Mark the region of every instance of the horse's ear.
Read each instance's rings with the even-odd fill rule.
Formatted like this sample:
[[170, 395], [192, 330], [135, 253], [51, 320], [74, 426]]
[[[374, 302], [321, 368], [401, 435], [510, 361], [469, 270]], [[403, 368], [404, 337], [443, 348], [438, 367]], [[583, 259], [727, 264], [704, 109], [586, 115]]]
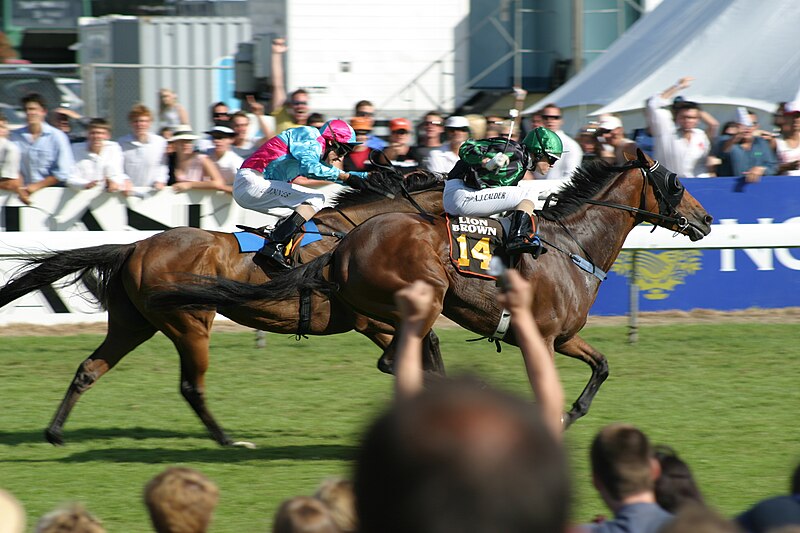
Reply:
[[631, 161], [637, 159], [637, 156], [627, 151], [624, 151], [623, 154], [626, 161]]
[[638, 160], [650, 167], [654, 164], [654, 161], [645, 153], [639, 148], [637, 146], [637, 156]]

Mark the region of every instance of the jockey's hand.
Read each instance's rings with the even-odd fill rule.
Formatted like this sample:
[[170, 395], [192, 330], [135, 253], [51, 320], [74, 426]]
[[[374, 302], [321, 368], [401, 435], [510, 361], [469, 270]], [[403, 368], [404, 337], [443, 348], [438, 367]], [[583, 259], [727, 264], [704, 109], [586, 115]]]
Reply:
[[505, 168], [509, 164], [510, 160], [508, 156], [503, 153], [496, 154], [492, 159], [485, 162], [483, 165], [487, 170], [492, 171], [499, 168]]
[[350, 187], [359, 190], [364, 188], [364, 181], [366, 178], [367, 174], [366, 172], [350, 171], [348, 178], [344, 180], [344, 183]]

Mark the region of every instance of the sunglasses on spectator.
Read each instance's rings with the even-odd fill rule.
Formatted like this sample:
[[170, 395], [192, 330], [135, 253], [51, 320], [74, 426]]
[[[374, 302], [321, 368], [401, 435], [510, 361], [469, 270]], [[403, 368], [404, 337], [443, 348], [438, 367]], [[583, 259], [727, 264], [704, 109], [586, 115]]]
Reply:
[[561, 119], [561, 115], [541, 115], [543, 120], [544, 118], [545, 120], [549, 119], [556, 120]]
[[363, 111], [357, 111], [356, 114], [357, 117], [370, 117], [374, 116], [374, 113], [373, 112]]
[[438, 126], [442, 125], [442, 121], [426, 121], [422, 123], [424, 124], [422, 125], [431, 125]]
[[290, 103], [293, 105], [308, 105], [309, 102], [308, 101], [304, 101], [292, 100]]
[[467, 127], [449, 127], [445, 129], [448, 131], [455, 131], [470, 132], [470, 129]]
[[403, 129], [397, 129], [399, 130], [394, 130], [390, 133], [402, 135], [411, 133], [407, 130]]
[[229, 117], [229, 114], [226, 112], [216, 112], [212, 114], [215, 117]]
[[372, 130], [354, 130], [356, 135], [369, 135], [371, 131]]

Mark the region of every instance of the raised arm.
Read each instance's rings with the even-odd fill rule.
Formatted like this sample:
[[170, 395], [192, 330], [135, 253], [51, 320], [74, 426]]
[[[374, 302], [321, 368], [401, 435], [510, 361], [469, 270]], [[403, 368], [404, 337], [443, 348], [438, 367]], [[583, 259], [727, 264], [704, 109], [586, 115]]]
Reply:
[[675, 95], [691, 86], [694, 79], [693, 77], [682, 77], [673, 85], [667, 88], [660, 93], [660, 97], [665, 100], [671, 100]]
[[516, 270], [510, 269], [507, 273], [507, 285], [503, 293], [498, 296], [498, 302], [512, 313], [511, 325], [523, 357], [531, 386], [540, 408], [543, 418], [555, 437], [560, 440], [563, 429], [562, 419], [564, 400], [564, 392], [553, 359], [553, 354], [544, 341], [532, 314], [532, 292], [530, 284]]
[[400, 311], [401, 321], [397, 336], [397, 346], [395, 360], [395, 386], [396, 396], [398, 400], [411, 397], [421, 392], [423, 386], [422, 345], [423, 339], [427, 333], [426, 328], [426, 321], [433, 303], [433, 288], [423, 281], [418, 280], [395, 293], [395, 301]]
[[706, 125], [705, 131], [710, 140], [712, 140], [716, 138], [719, 126], [719, 122], [708, 112], [704, 110], [700, 109], [699, 112], [699, 117], [702, 122]]
[[284, 38], [277, 38], [272, 40], [271, 65], [272, 98], [270, 104], [270, 112], [274, 112], [285, 104], [287, 95], [286, 93], [284, 72], [283, 57], [288, 49]]
[[256, 145], [260, 146], [262, 144], [267, 140], [274, 136], [274, 133], [266, 116], [265, 115], [265, 110], [264, 105], [257, 101], [253, 95], [247, 95], [246, 100], [251, 112], [256, 116], [259, 123], [259, 127], [261, 132], [261, 138], [256, 141]]

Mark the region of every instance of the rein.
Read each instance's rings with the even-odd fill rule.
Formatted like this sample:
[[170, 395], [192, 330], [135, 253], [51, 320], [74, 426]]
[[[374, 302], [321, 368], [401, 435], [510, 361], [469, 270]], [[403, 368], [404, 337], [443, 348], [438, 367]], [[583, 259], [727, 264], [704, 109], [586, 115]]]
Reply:
[[387, 171], [398, 179], [401, 193], [421, 215], [430, 220], [434, 218], [431, 214], [426, 211], [416, 202], [411, 194], [407, 189], [405, 185], [405, 178], [393, 165], [380, 162], [372, 155], [378, 153], [384, 161], [389, 161], [382, 150], [372, 150], [369, 155], [369, 160], [372, 165], [383, 170]]
[[623, 172], [635, 168], [640, 169], [645, 180], [653, 185], [653, 189], [661, 211], [668, 211], [669, 215], [665, 215], [661, 212], [657, 213], [644, 209], [645, 195], [645, 187], [642, 191], [642, 196], [639, 208], [626, 205], [589, 199], [585, 202], [594, 205], [603, 206], [634, 213], [641, 216], [658, 220], [667, 224], [676, 224], [681, 230], [688, 227], [689, 223], [686, 217], [680, 216], [672, 203], [667, 200], [665, 192], [654, 178], [653, 174], [656, 170], [661, 169], [660, 163], [656, 161], [652, 167], [648, 167], [645, 162], [638, 160], [633, 160], [624, 165], [613, 167], [611, 169]]
[[[690, 225], [688, 220], [677, 212], [675, 205], [679, 202], [682, 191], [676, 200], [664, 190], [663, 185], [653, 177], [654, 172], [659, 175], [664, 174], [665, 179], [670, 179], [670, 176], [657, 160], [651, 168], [644, 161], [637, 159], [620, 166], [610, 167], [614, 170], [622, 172], [635, 168], [640, 170], [644, 179], [644, 184], [641, 195], [640, 207], [634, 207], [623, 204], [586, 199], [584, 203], [630, 212], [648, 219], [654, 219], [667, 224], [676, 224], [678, 228], [676, 234]], [[567, 234], [578, 246], [586, 257], [567, 251], [541, 237], [542, 241], [552, 248], [570, 257], [574, 264], [583, 270], [595, 276], [602, 282], [607, 278], [607, 273], [596, 266], [590, 255], [560, 218], [554, 219]], [[654, 194], [658, 203], [660, 212], [657, 213], [644, 209], [645, 204], [646, 186], [648, 182], [653, 186]], [[547, 197], [543, 209], [546, 209], [553, 198], [557, 199], [557, 195], [551, 194]], [[657, 227], [654, 223], [653, 230]], [[665, 215], [665, 211], [670, 214]]]

